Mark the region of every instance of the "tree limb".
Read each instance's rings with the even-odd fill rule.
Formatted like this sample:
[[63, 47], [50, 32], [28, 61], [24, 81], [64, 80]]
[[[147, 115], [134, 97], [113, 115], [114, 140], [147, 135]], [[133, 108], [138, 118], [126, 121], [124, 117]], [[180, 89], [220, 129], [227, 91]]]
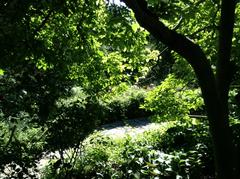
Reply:
[[[186, 59], [193, 68], [199, 81], [202, 91], [203, 95], [210, 95], [217, 100], [215, 95], [216, 93], [215, 79], [208, 60], [203, 52], [199, 46], [189, 39], [173, 30], [172, 30], [167, 27], [151, 12], [149, 12], [146, 1], [144, 0], [139, 0], [135, 1], [129, 0], [123, 0], [129, 8], [133, 10], [136, 18], [140, 25], [150, 32], [155, 38], [159, 40], [163, 43]], [[206, 81], [208, 82], [206, 86]]]

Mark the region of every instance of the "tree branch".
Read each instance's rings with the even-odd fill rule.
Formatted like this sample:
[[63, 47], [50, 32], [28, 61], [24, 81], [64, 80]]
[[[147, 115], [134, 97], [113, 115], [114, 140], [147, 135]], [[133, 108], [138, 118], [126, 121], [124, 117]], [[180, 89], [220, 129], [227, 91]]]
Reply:
[[147, 8], [146, 0], [139, 0], [135, 1], [131, 0], [123, 0], [129, 8], [133, 10], [136, 18], [139, 24], [151, 33], [157, 39], [173, 50], [179, 54], [188, 61], [188, 62], [193, 68], [199, 83], [202, 93], [203, 98], [205, 103], [208, 116], [212, 126], [221, 121], [216, 121], [216, 114], [221, 116], [221, 112], [219, 109], [220, 99], [217, 94], [217, 89], [214, 75], [209, 62], [206, 57], [202, 50], [199, 46], [189, 39], [173, 30], [166, 27], [162, 22], [158, 20], [155, 15], [152, 15]]
[[[209, 63], [205, 55], [199, 46], [189, 39], [173, 30], [168, 28], [160, 21], [158, 19], [153, 13], [148, 10], [146, 0], [139, 0], [135, 1], [129, 0], [123, 0], [129, 8], [133, 10], [136, 18], [140, 25], [150, 32], [155, 38], [159, 40], [163, 43], [186, 59], [193, 68], [199, 81], [200, 85], [202, 89], [203, 95], [210, 92], [214, 96], [216, 90], [215, 83], [215, 79]], [[208, 82], [208, 86], [206, 86], [206, 81]]]
[[44, 18], [41, 24], [35, 29], [34, 34], [35, 35], [42, 29], [50, 18], [50, 17], [54, 11], [55, 10], [51, 9]]
[[12, 140], [13, 137], [16, 129], [16, 125], [14, 125], [11, 130], [11, 133], [8, 141], [5, 147], [5, 149], [7, 149]]

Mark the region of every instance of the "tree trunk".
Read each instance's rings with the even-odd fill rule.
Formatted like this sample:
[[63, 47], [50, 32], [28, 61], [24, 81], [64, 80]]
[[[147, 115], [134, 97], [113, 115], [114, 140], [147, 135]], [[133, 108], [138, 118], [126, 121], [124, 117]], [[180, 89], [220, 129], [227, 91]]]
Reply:
[[[232, 12], [235, 8], [233, 1], [229, 3], [227, 0], [223, 0], [222, 6], [227, 6], [227, 8], [223, 8], [222, 12], [224, 15], [220, 18], [222, 19], [221, 24], [222, 32], [220, 32], [220, 48], [218, 68], [218, 74], [216, 80], [209, 62], [200, 47], [184, 36], [166, 27], [147, 7], [147, 2], [144, 0], [139, 0], [135, 1], [131, 0], [123, 0], [129, 8], [133, 10], [138, 23], [152, 34], [157, 39], [179, 54], [187, 60], [194, 70], [197, 77], [204, 101], [206, 106], [213, 145], [215, 164], [216, 178], [221, 179], [234, 179], [233, 170], [234, 170], [233, 163], [233, 147], [228, 118], [228, 94], [230, 82], [229, 74], [230, 66], [224, 66], [229, 63], [232, 33], [231, 33], [233, 24], [229, 26], [230, 25], [226, 23], [230, 17], [235, 16]], [[221, 39], [224, 34], [227, 34], [225, 39]], [[233, 23], [232, 17], [229, 23]], [[226, 25], [228, 29], [225, 30]], [[225, 43], [226, 39], [227, 43]], [[220, 78], [224, 77], [224, 79]]]
[[[219, 111], [221, 111], [219, 118], [215, 119], [219, 121], [213, 121], [212, 125], [216, 125], [216, 127], [212, 129], [212, 135], [216, 135], [215, 137], [213, 136], [215, 149], [216, 161], [216, 168], [218, 168], [216, 176], [219, 178], [237, 178], [234, 173], [236, 173], [236, 166], [233, 166], [237, 163], [233, 160], [235, 160], [235, 156], [232, 136], [231, 132], [229, 128], [229, 121], [228, 96], [230, 84], [232, 80], [233, 75], [230, 62], [232, 42], [234, 24], [234, 20], [236, 3], [234, 0], [222, 0], [221, 7], [221, 13], [219, 33], [219, 38], [218, 57], [216, 69], [216, 82], [219, 101], [218, 106], [219, 104]], [[229, 173], [232, 172], [234, 176], [228, 176], [227, 173]], [[229, 147], [225, 149], [225, 148], [220, 147], [228, 145]], [[223, 131], [227, 133], [222, 136]], [[226, 165], [225, 161], [230, 160]], [[226, 137], [223, 141], [221, 140]], [[225, 171], [226, 173], [222, 172]]]

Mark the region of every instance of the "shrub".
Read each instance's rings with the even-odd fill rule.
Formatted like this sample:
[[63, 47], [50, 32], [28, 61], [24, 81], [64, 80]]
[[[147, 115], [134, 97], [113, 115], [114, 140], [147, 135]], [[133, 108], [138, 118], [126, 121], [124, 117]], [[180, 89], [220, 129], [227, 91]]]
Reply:
[[162, 139], [160, 143], [159, 142], [157, 148], [161, 148], [162, 152], [168, 153], [175, 156], [172, 165], [175, 171], [178, 171], [178, 174], [182, 176], [190, 176], [190, 178], [197, 178], [201, 176], [214, 176], [214, 169], [213, 158], [212, 147], [207, 125], [203, 122], [197, 124], [187, 123], [176, 123], [174, 127], [169, 128], [163, 136], [162, 134]]
[[36, 163], [42, 156], [42, 154], [46, 145], [45, 139], [43, 134], [44, 128], [38, 127], [31, 123], [31, 117], [26, 113], [20, 113], [14, 118], [14, 122], [8, 121], [0, 118], [0, 173], [0, 177], [5, 178], [36, 178], [35, 173], [36, 175], [37, 169]]
[[200, 90], [198, 89], [192, 89], [188, 88], [186, 83], [183, 80], [177, 79], [172, 75], [169, 75], [161, 84], [161, 85], [157, 87], [147, 94], [143, 107], [143, 108], [150, 111], [154, 113], [155, 115], [153, 119], [160, 121], [169, 120], [173, 120], [186, 119], [190, 113], [190, 110], [197, 110], [197, 109], [202, 107], [203, 103], [203, 101], [200, 95]]
[[136, 86], [129, 87], [124, 83], [118, 87], [113, 89], [111, 93], [105, 95], [102, 101], [106, 107], [107, 111], [106, 117], [108, 122], [113, 121], [117, 121], [117, 120], [137, 118], [141, 117], [145, 117], [150, 115], [150, 113], [139, 107], [143, 104], [147, 91]]
[[79, 145], [87, 135], [95, 129], [101, 122], [104, 116], [102, 108], [99, 104], [97, 100], [90, 97], [82, 98], [71, 99], [62, 103], [50, 117], [49, 121], [47, 125], [48, 129], [48, 134], [46, 140], [48, 144], [51, 151], [60, 150], [64, 150], [70, 147], [75, 147]]

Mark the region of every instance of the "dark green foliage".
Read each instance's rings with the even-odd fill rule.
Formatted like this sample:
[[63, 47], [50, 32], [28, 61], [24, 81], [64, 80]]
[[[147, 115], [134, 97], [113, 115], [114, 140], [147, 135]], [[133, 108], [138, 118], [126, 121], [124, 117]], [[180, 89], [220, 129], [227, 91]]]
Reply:
[[102, 111], [98, 103], [91, 98], [87, 98], [85, 101], [86, 104], [82, 104], [82, 103], [78, 101], [68, 104], [68, 106], [62, 106], [57, 109], [56, 112], [51, 115], [48, 124], [47, 122], [48, 130], [48, 134], [46, 138], [46, 142], [48, 143], [49, 147], [52, 151], [58, 150], [62, 150], [66, 149], [70, 147], [74, 147], [78, 146], [83, 139], [92, 131], [96, 128], [97, 124], [102, 120], [103, 116], [101, 116]]
[[143, 117], [148, 117], [151, 113], [140, 107], [143, 105], [145, 97], [147, 93], [147, 91], [136, 86], [134, 86], [130, 87], [123, 83], [122, 85], [115, 89], [110, 93], [106, 95], [103, 99], [103, 102], [105, 106], [106, 111], [106, 115], [105, 117], [107, 121], [105, 122], [111, 122], [119, 120], [130, 119], [138, 118]]
[[[176, 124], [176, 126], [169, 128], [166, 132], [162, 137], [162, 141], [160, 146], [158, 147], [164, 150], [166, 152], [172, 152], [171, 149], [178, 150], [189, 150], [195, 148], [195, 145], [197, 145], [199, 141], [199, 143], [203, 143], [206, 145], [210, 145], [210, 140], [208, 132], [208, 128], [206, 124], [205, 123], [197, 124], [194, 125], [190, 123], [182, 123], [184, 124], [178, 123], [180, 124]], [[207, 147], [210, 148], [210, 146]]]
[[44, 136], [46, 130], [45, 126], [41, 125], [47, 121], [50, 112], [49, 110], [54, 107], [54, 102], [59, 95], [65, 91], [63, 81], [53, 81], [59, 77], [57, 73], [52, 73], [51, 70], [47, 71], [42, 71], [34, 68], [34, 65], [26, 63], [26, 65], [20, 69], [20, 67], [15, 69], [16, 71], [11, 70], [5, 71], [4, 75], [0, 76], [0, 83], [3, 84], [0, 88], [0, 93], [2, 96], [0, 103], [0, 112], [1, 138], [0, 143], [1, 153], [0, 157], [1, 161], [0, 165], [1, 169], [1, 173], [3, 173], [4, 169], [9, 168], [8, 175], [14, 177], [21, 178], [25, 175], [32, 177], [34, 173], [30, 170], [36, 168], [36, 161], [41, 158], [46, 146], [45, 135]]
[[17, 121], [11, 122], [12, 121], [7, 122], [6, 119], [1, 119], [0, 128], [1, 129], [0, 134], [0, 173], [3, 174], [4, 172], [7, 177], [23, 178], [23, 176], [27, 176], [31, 178], [34, 178], [36, 170], [36, 162], [41, 158], [44, 151], [45, 145], [44, 137], [42, 134], [44, 129], [37, 127], [31, 123], [31, 117], [26, 114], [22, 114], [13, 118]]
[[168, 129], [162, 137], [162, 141], [158, 147], [162, 149], [165, 152], [177, 156], [176, 159], [175, 164], [179, 171], [186, 175], [188, 174], [193, 178], [204, 176], [213, 176], [214, 172], [213, 158], [212, 147], [207, 125], [206, 126], [205, 122], [197, 125], [187, 124], [178, 124], [174, 127]]

